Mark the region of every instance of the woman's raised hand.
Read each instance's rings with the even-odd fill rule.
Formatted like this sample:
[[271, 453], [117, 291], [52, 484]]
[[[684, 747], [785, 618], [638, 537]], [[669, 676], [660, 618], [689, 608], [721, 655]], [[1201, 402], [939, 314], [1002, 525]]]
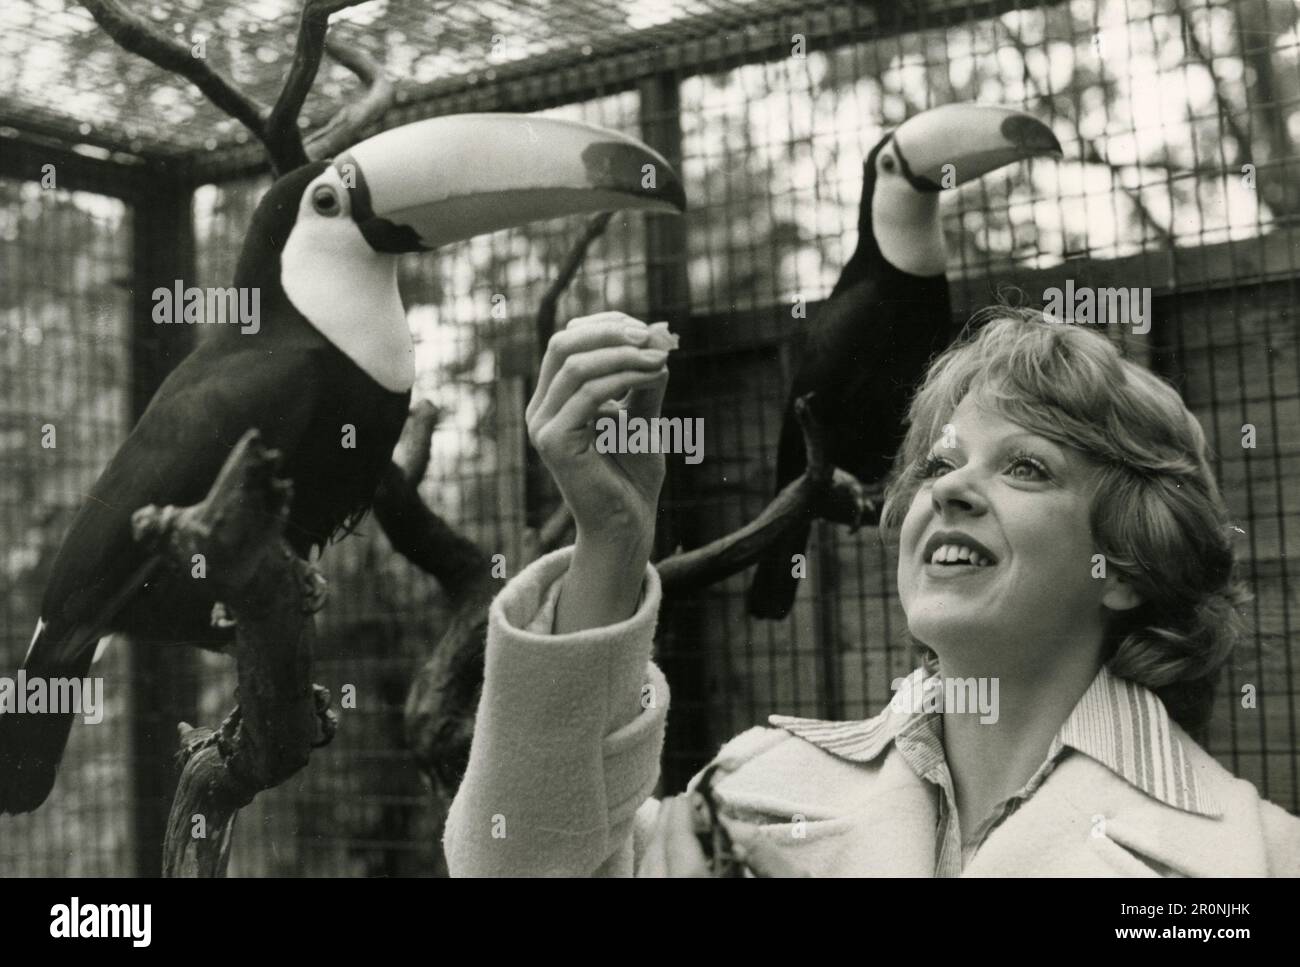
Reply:
[[623, 313], [610, 311], [575, 319], [551, 338], [542, 363], [537, 388], [526, 410], [529, 437], [554, 479], [575, 520], [577, 536], [572, 560], [557, 606], [553, 631], [562, 634], [623, 621], [634, 613], [653, 539], [657, 504], [665, 473], [663, 453], [598, 452], [595, 421], [602, 416], [616, 416], [625, 405], [629, 418], [658, 418], [668, 378], [666, 360], [675, 340], [661, 323], [652, 327]]
[[662, 453], [599, 453], [595, 446], [595, 420], [603, 416], [615, 416], [624, 397], [629, 417], [658, 417], [667, 383], [667, 350], [654, 345], [665, 343], [664, 332], [621, 312], [609, 311], [574, 319], [550, 339], [534, 394], [526, 410], [529, 438], [550, 471], [575, 519], [579, 539], [616, 539], [648, 544], [653, 534], [656, 507], [665, 472]]

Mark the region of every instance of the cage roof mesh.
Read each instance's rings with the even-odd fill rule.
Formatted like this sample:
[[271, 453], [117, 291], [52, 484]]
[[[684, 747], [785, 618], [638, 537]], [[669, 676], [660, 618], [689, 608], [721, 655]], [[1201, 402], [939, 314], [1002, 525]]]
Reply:
[[[424, 0], [372, 0], [332, 15], [330, 36], [360, 49], [382, 64], [396, 88], [398, 104], [419, 100], [438, 82], [491, 80], [500, 69], [563, 52], [585, 55], [638, 49], [707, 32], [766, 13], [797, 9], [797, 4], [780, 0], [483, 0], [455, 3]], [[190, 82], [120, 48], [76, 0], [8, 0], [0, 6], [0, 124], [22, 133], [147, 155], [187, 155], [250, 142], [253, 135], [210, 103]], [[301, 0], [148, 0], [128, 4], [132, 10], [206, 58], [214, 68], [265, 108], [273, 104], [293, 57]], [[360, 80], [326, 57], [299, 120], [307, 133], [321, 127], [348, 99], [360, 96]]]

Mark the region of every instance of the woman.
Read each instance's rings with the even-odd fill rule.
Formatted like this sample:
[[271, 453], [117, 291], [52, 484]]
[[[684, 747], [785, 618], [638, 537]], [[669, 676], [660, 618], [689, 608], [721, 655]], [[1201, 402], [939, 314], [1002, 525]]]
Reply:
[[[616, 312], [576, 320], [551, 340], [528, 412], [530, 436], [575, 516], [576, 544], [539, 559], [512, 580], [491, 606], [485, 681], [468, 771], [449, 814], [445, 843], [451, 874], [711, 875], [729, 848], [755, 873], [822, 875], [1300, 875], [1300, 822], [1227, 772], [1186, 734], [1208, 716], [1213, 682], [1235, 643], [1239, 602], [1223, 505], [1209, 469], [1203, 432], [1174, 391], [1095, 333], [1027, 312], [1000, 310], [935, 361], [911, 408], [908, 432], [887, 492], [883, 526], [898, 542], [898, 589], [911, 634], [933, 657], [900, 686], [887, 709], [866, 722], [832, 723], [778, 716], [730, 741], [684, 796], [654, 800], [669, 688], [650, 657], [661, 587], [648, 559], [664, 465], [657, 454], [600, 454], [593, 446], [593, 421], [625, 400], [631, 416], [657, 416], [667, 381], [667, 351], [645, 324]], [[717, 817], [712, 837], [699, 807], [704, 798]]]

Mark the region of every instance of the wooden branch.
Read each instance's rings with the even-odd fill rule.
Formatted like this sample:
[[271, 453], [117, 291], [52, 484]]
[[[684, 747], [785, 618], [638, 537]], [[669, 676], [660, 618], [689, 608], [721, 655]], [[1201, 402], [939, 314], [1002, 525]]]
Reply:
[[264, 447], [256, 430], [249, 430], [234, 449], [202, 504], [185, 508], [148, 506], [135, 512], [132, 522], [136, 540], [188, 571], [193, 567], [194, 555], [201, 554], [216, 597], [237, 620], [237, 637], [233, 652], [237, 663], [239, 705], [217, 731], [181, 726], [183, 768], [168, 823], [164, 852], [164, 876], [223, 876], [227, 868], [234, 816], [261, 791], [278, 785], [306, 766], [321, 723], [327, 740], [333, 734], [326, 692], [310, 682], [314, 623], [310, 617], [305, 565], [281, 538], [292, 494], [291, 484], [274, 476], [279, 454]]
[[804, 435], [807, 460], [805, 472], [781, 491], [754, 520], [737, 530], [702, 547], [676, 554], [655, 564], [665, 596], [700, 589], [739, 572], [757, 562], [764, 552], [790, 529], [813, 517], [846, 524], [854, 530], [877, 518], [883, 497], [881, 486], [869, 487], [847, 472], [826, 462], [821, 428], [812, 413], [808, 395], [796, 399], [794, 409]]
[[130, 11], [118, 0], [79, 0], [106, 33], [124, 49], [192, 82], [218, 107], [237, 120], [265, 144], [265, 108], [240, 90], [227, 78], [211, 66], [206, 59], [194, 57], [190, 47], [158, 29], [150, 22]]
[[379, 63], [360, 50], [331, 39], [326, 42], [326, 50], [333, 59], [348, 69], [366, 85], [366, 91], [361, 99], [342, 108], [320, 129], [309, 137], [306, 144], [308, 154], [315, 159], [332, 157], [359, 140], [370, 126], [377, 124], [395, 100], [395, 89]]
[[[1121, 184], [1119, 188], [1129, 199], [1142, 222], [1165, 244], [1172, 247], [1173, 242], [1171, 230], [1159, 222], [1147, 204], [1143, 201], [1139, 192], [1131, 190]], [[1094, 139], [1080, 138], [1084, 148], [1084, 160], [1105, 166], [1115, 175], [1123, 166], [1115, 164], [1105, 157]]]
[[373, 513], [396, 551], [437, 579], [454, 603], [458, 604], [466, 599], [482, 576], [491, 572], [490, 558], [472, 541], [462, 535], [427, 506], [399, 467], [391, 462], [376, 492], [373, 504]]
[[394, 460], [406, 481], [413, 487], [418, 488], [426, 473], [431, 453], [431, 438], [443, 414], [430, 400], [420, 400], [413, 408], [404, 427], [394, 455]]
[[567, 254], [557, 274], [541, 298], [537, 314], [536, 342], [539, 362], [556, 327], [556, 316], [559, 298], [571, 283], [583, 261], [592, 242], [603, 234], [614, 212], [601, 212], [589, 219], [584, 231]]
[[380, 481], [372, 505], [374, 515], [395, 550], [438, 581], [456, 606], [463, 604], [491, 568], [490, 558], [472, 541], [431, 510], [419, 495], [418, 486], [424, 476], [429, 460], [432, 434], [442, 414], [430, 401], [421, 401], [412, 409], [392, 461]]
[[274, 106], [269, 111], [209, 64], [206, 59], [193, 56], [190, 47], [155, 27], [152, 23], [127, 9], [120, 0], [80, 0], [99, 25], [124, 49], [192, 82], [219, 108], [245, 126], [266, 148], [275, 175], [282, 175], [308, 162], [308, 146], [314, 157], [330, 157], [346, 146], [362, 127], [378, 119], [393, 101], [393, 89], [377, 64], [365, 54], [340, 45], [330, 45], [331, 56], [361, 78], [370, 88], [360, 102], [344, 108], [305, 144], [298, 126], [299, 114], [319, 70], [330, 14], [368, 0], [306, 0], [301, 15], [294, 56], [283, 88]]
[[1214, 59], [1201, 42], [1182, 0], [1174, 0], [1173, 6], [1182, 28], [1182, 36], [1194, 56], [1209, 73], [1218, 110], [1219, 121], [1236, 142], [1237, 165], [1250, 158], [1253, 146], [1249, 131], [1240, 122], [1237, 109], [1233, 106], [1224, 91], [1214, 64]]
[[315, 80], [323, 53], [328, 25], [329, 12], [321, 10], [321, 4], [307, 0], [301, 11], [294, 54], [290, 69], [280, 93], [265, 122], [266, 137], [265, 141], [273, 157], [279, 160], [277, 168], [291, 170], [307, 163], [308, 158], [297, 123], [303, 105]]

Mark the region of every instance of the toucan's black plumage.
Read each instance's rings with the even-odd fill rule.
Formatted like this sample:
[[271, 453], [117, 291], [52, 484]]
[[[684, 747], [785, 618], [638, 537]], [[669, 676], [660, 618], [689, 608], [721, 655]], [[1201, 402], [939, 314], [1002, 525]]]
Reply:
[[[283, 474], [296, 483], [285, 537], [301, 556], [322, 545], [369, 501], [403, 426], [411, 390], [386, 391], [332, 344], [289, 302], [279, 281], [279, 252], [295, 221], [303, 190], [327, 165], [318, 162], [295, 171], [271, 187], [255, 214], [236, 273], [235, 286], [260, 288], [260, 332], [244, 336], [236, 326], [220, 326], [168, 376], [129, 436], [87, 494], [56, 557], [42, 602], [41, 623], [24, 666], [28, 678], [85, 677], [100, 637], [123, 631], [140, 640], [221, 647], [229, 635], [210, 626], [214, 601], [206, 582], [187, 573], [155, 568], [145, 577], [149, 554], [131, 538], [131, 512], [148, 504], [186, 506], [202, 501], [233, 446], [251, 426], [284, 455]], [[73, 718], [71, 714], [0, 714], [0, 812], [32, 810], [47, 797]], [[342, 426], [355, 424], [355, 449], [342, 448]]]
[[[783, 418], [777, 456], [777, 492], [800, 476], [807, 466], [804, 439], [794, 411], [794, 400], [812, 392], [811, 411], [823, 427], [827, 460], [868, 484], [885, 478], [901, 440], [907, 404], [928, 363], [952, 339], [952, 312], [944, 265], [946, 261], [938, 205], [939, 192], [1026, 156], [1061, 152], [1049, 128], [1026, 115], [1000, 108], [951, 104], [919, 114], [876, 144], [865, 162], [856, 249], [810, 327]], [[810, 514], [781, 536], [761, 557], [749, 588], [746, 606], [754, 617], [783, 619], [792, 608], [799, 581], [794, 575], [794, 555], [804, 553], [812, 521]]]
[[[219, 325], [165, 380], [134, 429], [89, 491], [56, 557], [24, 668], [28, 679], [85, 677], [102, 636], [119, 631], [147, 641], [221, 647], [230, 633], [210, 626], [214, 600], [204, 580], [160, 566], [132, 539], [130, 515], [145, 504], [188, 506], [202, 501], [233, 447], [250, 427], [284, 455], [280, 472], [295, 484], [285, 538], [301, 556], [322, 546], [368, 508], [406, 418], [414, 372], [413, 349], [396, 285], [396, 256], [538, 218], [623, 207], [682, 209], [681, 183], [662, 157], [629, 137], [572, 122], [499, 114], [440, 118], [389, 131], [363, 142], [333, 162], [312, 162], [272, 185], [255, 212], [237, 267], [234, 287], [261, 294], [257, 331]], [[30, 811], [49, 796], [74, 715], [0, 712], [0, 814]], [[653, 191], [642, 188], [645, 163], [657, 169]]]

